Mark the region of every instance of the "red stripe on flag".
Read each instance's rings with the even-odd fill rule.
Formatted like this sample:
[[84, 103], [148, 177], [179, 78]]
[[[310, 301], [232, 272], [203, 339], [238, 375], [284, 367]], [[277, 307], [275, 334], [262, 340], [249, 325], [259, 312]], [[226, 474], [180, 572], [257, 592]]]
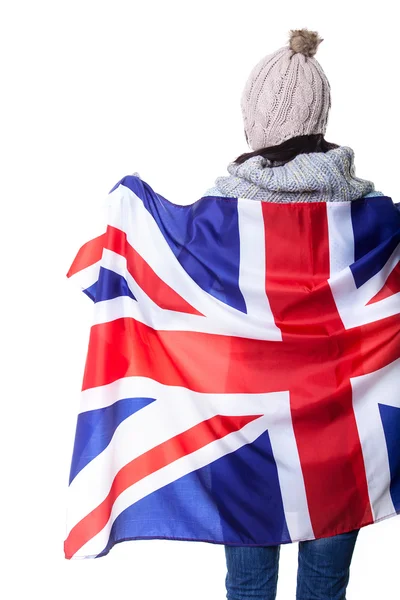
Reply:
[[217, 415], [158, 445], [142, 455], [132, 460], [121, 469], [114, 478], [110, 491], [104, 501], [93, 510], [72, 529], [64, 543], [65, 557], [70, 559], [91, 539], [105, 527], [109, 520], [114, 502], [124, 491], [142, 479], [179, 459], [192, 453], [212, 442], [222, 438], [234, 431], [238, 431], [250, 422], [263, 415], [228, 416], [222, 415]]
[[[357, 328], [358, 344], [353, 338], [353, 345], [349, 350], [349, 355], [353, 356], [352, 378], [374, 372], [390, 364], [400, 358], [400, 313], [375, 322], [367, 324]], [[349, 334], [354, 331], [352, 329]]]
[[106, 233], [105, 233], [85, 243], [79, 250], [66, 275], [68, 278], [80, 271], [98, 262], [101, 258], [106, 237]]
[[367, 305], [375, 303], [380, 301], [395, 294], [400, 292], [400, 261], [389, 275], [384, 285], [380, 291], [367, 303]]
[[[307, 345], [302, 336], [285, 334], [284, 343], [186, 331], [158, 331], [134, 319], [126, 317], [91, 326], [82, 390], [108, 384], [124, 377], [135, 376], [148, 377], [166, 385], [174, 385], [205, 393], [262, 393], [288, 390], [290, 383], [289, 374], [299, 373], [304, 386], [312, 385], [313, 373], [324, 368], [323, 361], [340, 358], [352, 377], [376, 370], [399, 357], [400, 315], [385, 320], [385, 327], [379, 322], [346, 331], [339, 322], [339, 330], [329, 339], [326, 335], [312, 336]], [[348, 379], [342, 378], [341, 385], [348, 386]]]
[[115, 252], [126, 258], [128, 271], [146, 294], [161, 308], [181, 312], [204, 316], [192, 306], [177, 293], [157, 275], [149, 265], [129, 243], [127, 239], [126, 233], [109, 225], [107, 228], [106, 248]]
[[305, 209], [304, 205], [263, 203], [266, 247], [266, 290], [276, 323], [282, 332], [283, 347], [295, 345], [304, 362], [293, 365], [283, 360], [278, 367], [282, 377], [285, 372], [289, 390], [293, 425], [301, 463], [313, 531], [316, 538], [336, 534], [339, 523], [341, 532], [372, 520], [363, 456], [353, 409], [350, 379], [353, 361], [348, 358], [351, 345], [357, 350], [356, 331], [349, 334], [344, 329], [327, 280], [330, 274], [328, 226], [325, 203], [312, 203]]
[[207, 393], [260, 393], [287, 390], [287, 376], [279, 371], [279, 365], [282, 360], [290, 361], [292, 365], [303, 358], [291, 350], [284, 356], [285, 349], [275, 342], [188, 331], [157, 331], [146, 325], [131, 318], [126, 317], [91, 326], [82, 390], [111, 383], [123, 377], [136, 376], [148, 377], [166, 385], [182, 386], [195, 391]]

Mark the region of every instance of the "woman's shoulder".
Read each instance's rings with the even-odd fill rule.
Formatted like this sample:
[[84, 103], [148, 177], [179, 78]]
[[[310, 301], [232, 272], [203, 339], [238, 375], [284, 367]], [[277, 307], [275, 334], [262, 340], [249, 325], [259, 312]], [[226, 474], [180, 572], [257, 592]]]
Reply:
[[[210, 188], [204, 193], [202, 197], [212, 196], [225, 197], [225, 194], [217, 187], [215, 186]], [[385, 196], [384, 192], [378, 191], [372, 191], [363, 196], [364, 198], [380, 196]]]
[[203, 194], [202, 198], [203, 197], [213, 196], [226, 197], [226, 195], [217, 187], [215, 186], [210, 188]]
[[386, 195], [385, 194], [379, 191], [372, 191], [365, 195], [364, 198], [371, 197], [382, 196]]

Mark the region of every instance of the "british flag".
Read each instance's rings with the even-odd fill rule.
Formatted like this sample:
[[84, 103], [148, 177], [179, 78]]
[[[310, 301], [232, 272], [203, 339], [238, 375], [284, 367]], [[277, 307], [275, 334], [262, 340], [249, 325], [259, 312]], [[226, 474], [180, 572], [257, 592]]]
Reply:
[[187, 206], [170, 203], [137, 176], [126, 176], [108, 194], [106, 232], [81, 246], [67, 274], [94, 303], [68, 489], [66, 558], [94, 558], [106, 555], [116, 542], [154, 538], [199, 541], [231, 545], [264, 546], [332, 536], [400, 514], [400, 209], [388, 196], [365, 197], [349, 202], [271, 203], [242, 198], [206, 196]]

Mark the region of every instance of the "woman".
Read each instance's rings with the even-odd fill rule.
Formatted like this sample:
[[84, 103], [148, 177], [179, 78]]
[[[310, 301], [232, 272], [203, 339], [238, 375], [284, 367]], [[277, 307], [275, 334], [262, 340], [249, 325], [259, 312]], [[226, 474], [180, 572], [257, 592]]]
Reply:
[[[354, 154], [350, 148], [327, 142], [324, 137], [331, 103], [329, 82], [321, 66], [314, 57], [321, 39], [316, 32], [303, 29], [291, 31], [289, 45], [263, 58], [253, 69], [245, 86], [241, 101], [246, 140], [253, 151], [240, 155], [228, 168], [229, 176], [217, 178], [214, 187], [205, 192], [207, 196], [243, 197], [272, 202], [294, 202], [355, 200], [365, 196], [384, 195], [374, 190], [373, 183], [354, 177]], [[350, 564], [359, 529], [334, 536], [299, 542], [297, 600], [344, 600], [349, 577]], [[276, 595], [280, 546], [252, 547], [225, 545], [227, 567], [226, 586], [228, 600], [247, 600], [251, 598], [274, 599]], [[348, 168], [337, 168], [345, 164]]]
[[314, 31], [292, 31], [289, 45], [262, 60], [252, 71], [242, 98], [245, 134], [252, 151], [238, 158], [203, 197], [186, 206], [171, 203], [137, 175], [123, 177], [107, 196], [107, 230], [81, 247], [67, 275], [96, 303], [88, 350], [70, 477], [66, 558], [104, 557], [117, 542], [141, 539], [169, 539], [224, 544], [228, 570], [226, 582], [228, 600], [273, 599], [276, 593], [280, 544], [299, 541], [298, 600], [344, 600], [350, 564], [359, 528], [400, 513], [400, 404], [397, 391], [400, 362], [400, 212], [391, 199], [376, 190], [371, 182], [355, 177], [353, 150], [324, 141], [330, 103], [330, 86], [314, 55], [321, 40]]

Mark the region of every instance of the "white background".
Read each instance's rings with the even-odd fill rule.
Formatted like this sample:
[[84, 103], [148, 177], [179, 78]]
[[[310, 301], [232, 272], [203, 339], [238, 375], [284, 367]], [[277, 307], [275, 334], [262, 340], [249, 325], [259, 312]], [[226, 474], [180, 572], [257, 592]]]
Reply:
[[[107, 192], [122, 177], [135, 171], [157, 191], [174, 202], [190, 203], [199, 198], [237, 155], [248, 150], [243, 133], [239, 99], [249, 71], [260, 58], [286, 44], [288, 29], [305, 27], [318, 30], [324, 40], [316, 54], [332, 85], [332, 108], [326, 137], [330, 141], [354, 147], [357, 175], [374, 181], [377, 189], [399, 201], [397, 141], [399, 134], [398, 88], [399, 58], [395, 2], [323, 2], [211, 1], [194, 2], [163, 1], [2, 1], [0, 18], [1, 82], [1, 171], [2, 317], [1, 502], [1, 596], [7, 600], [39, 597], [43, 600], [131, 598], [143, 600], [170, 597], [176, 600], [225, 599], [225, 559], [222, 545], [173, 541], [134, 541], [117, 545], [105, 559], [67, 562], [63, 555], [65, 496], [92, 309], [91, 301], [68, 283], [65, 274], [81, 244], [103, 231], [102, 203]], [[400, 519], [393, 518], [362, 529], [355, 549], [348, 592], [348, 599], [398, 599]], [[278, 600], [295, 599], [297, 543], [281, 546]]]

